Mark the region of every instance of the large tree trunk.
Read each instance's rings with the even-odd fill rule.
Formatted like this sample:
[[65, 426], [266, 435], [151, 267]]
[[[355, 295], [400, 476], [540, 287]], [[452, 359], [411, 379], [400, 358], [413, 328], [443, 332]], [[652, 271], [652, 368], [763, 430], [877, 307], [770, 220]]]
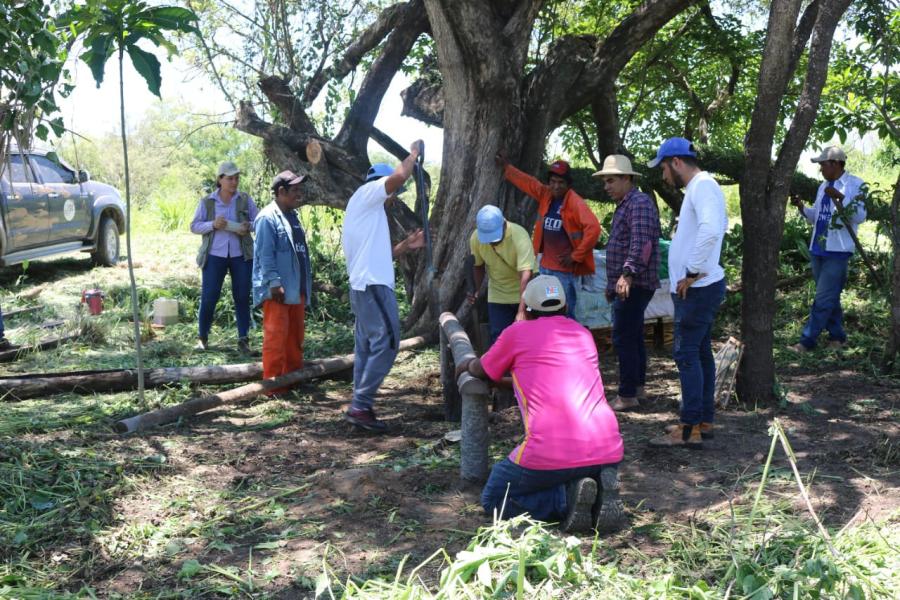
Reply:
[[[750, 405], [774, 399], [775, 373], [773, 351], [776, 282], [786, 203], [793, 173], [817, 112], [820, 95], [825, 82], [832, 40], [837, 23], [851, 0], [824, 0], [809, 4], [799, 27], [795, 28], [801, 5], [800, 0], [776, 0], [771, 3], [767, 37], [759, 77], [757, 100], [745, 146], [745, 170], [740, 186], [742, 220], [745, 231], [742, 270], [742, 341], [747, 345], [738, 380], [738, 396]], [[796, 58], [811, 32], [805, 29], [811, 11], [816, 15], [803, 89], [790, 127], [773, 166], [771, 159], [777, 126], [783, 119], [783, 99], [797, 63]]]
[[900, 173], [895, 184], [891, 207], [892, 274], [890, 304], [890, 331], [883, 361], [884, 370], [890, 372], [895, 366], [896, 357], [900, 349]]

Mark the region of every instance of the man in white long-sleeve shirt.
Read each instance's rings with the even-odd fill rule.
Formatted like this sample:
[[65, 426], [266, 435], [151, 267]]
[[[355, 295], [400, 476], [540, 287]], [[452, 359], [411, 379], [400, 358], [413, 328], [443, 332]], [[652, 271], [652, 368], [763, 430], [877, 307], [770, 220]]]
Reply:
[[675, 309], [673, 354], [679, 371], [682, 393], [680, 423], [667, 428], [668, 434], [651, 440], [651, 446], [702, 448], [703, 440], [713, 438], [715, 365], [711, 347], [711, 329], [725, 294], [724, 270], [719, 263], [722, 243], [727, 227], [727, 216], [723, 192], [710, 174], [700, 169], [692, 143], [683, 137], [668, 138], [659, 148], [656, 158], [647, 164], [651, 169], [661, 165], [663, 180], [673, 187], [686, 189], [677, 226], [669, 251], [668, 263], [671, 291]]
[[848, 273], [848, 263], [855, 250], [855, 243], [847, 228], [852, 227], [854, 232], [867, 216], [865, 204], [866, 186], [863, 180], [845, 171], [846, 155], [840, 147], [830, 146], [811, 161], [819, 164], [824, 180], [818, 189], [813, 206], [805, 207], [799, 197], [793, 195], [790, 200], [813, 226], [809, 248], [813, 276], [816, 286], [816, 293], [809, 317], [798, 343], [789, 347], [796, 352], [806, 352], [814, 348], [819, 334], [825, 329], [829, 334], [828, 348], [839, 349], [846, 343], [847, 337], [842, 324], [843, 315], [840, 298]]

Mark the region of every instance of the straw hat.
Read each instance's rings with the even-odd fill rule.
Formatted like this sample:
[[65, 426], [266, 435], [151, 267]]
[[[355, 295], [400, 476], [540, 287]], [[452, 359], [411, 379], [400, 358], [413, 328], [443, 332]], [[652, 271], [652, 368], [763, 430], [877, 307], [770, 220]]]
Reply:
[[603, 163], [601, 170], [593, 173], [593, 177], [602, 177], [610, 175], [621, 176], [636, 176], [640, 173], [633, 171], [631, 162], [627, 156], [618, 154], [614, 154], [606, 157]]

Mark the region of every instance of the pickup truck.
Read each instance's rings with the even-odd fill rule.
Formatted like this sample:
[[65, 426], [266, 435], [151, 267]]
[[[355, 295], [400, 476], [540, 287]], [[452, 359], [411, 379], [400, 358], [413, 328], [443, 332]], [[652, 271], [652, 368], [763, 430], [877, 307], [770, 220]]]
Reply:
[[43, 150], [21, 150], [12, 144], [0, 169], [0, 266], [7, 266], [38, 258], [75, 251], [90, 252], [94, 264], [112, 266], [118, 262], [120, 249], [119, 236], [125, 226], [125, 206], [118, 191], [110, 185], [92, 181], [87, 171], [74, 169], [51, 152]]

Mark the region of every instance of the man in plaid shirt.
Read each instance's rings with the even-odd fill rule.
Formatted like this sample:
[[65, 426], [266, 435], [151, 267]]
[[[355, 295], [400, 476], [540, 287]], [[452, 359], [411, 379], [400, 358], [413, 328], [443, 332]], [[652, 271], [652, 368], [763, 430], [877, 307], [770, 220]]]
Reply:
[[605, 190], [616, 203], [606, 257], [607, 286], [606, 295], [612, 306], [613, 318], [613, 343], [619, 358], [619, 380], [618, 397], [609, 405], [615, 410], [620, 411], [639, 407], [639, 400], [646, 397], [644, 390], [647, 360], [644, 339], [644, 312], [660, 283], [658, 274], [660, 225], [658, 210], [653, 200], [634, 186], [634, 177], [638, 175], [633, 169], [629, 159], [623, 155], [609, 155], [604, 161], [602, 169], [593, 175], [603, 180]]

